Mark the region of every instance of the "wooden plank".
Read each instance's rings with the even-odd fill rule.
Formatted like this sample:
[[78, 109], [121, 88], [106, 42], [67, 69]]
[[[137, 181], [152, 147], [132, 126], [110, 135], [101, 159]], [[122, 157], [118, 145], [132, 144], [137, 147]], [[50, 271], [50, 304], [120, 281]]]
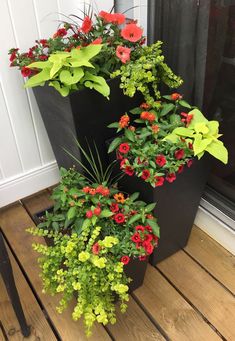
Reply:
[[[41, 280], [39, 277], [39, 267], [37, 261], [38, 255], [36, 252], [32, 252], [31, 245], [34, 242], [45, 242], [42, 238], [34, 237], [25, 231], [26, 228], [33, 226], [33, 222], [23, 207], [19, 204], [15, 204], [10, 207], [3, 209], [0, 216], [0, 224], [7, 238], [16, 254], [36, 292], [45, 309], [50, 317], [51, 320], [63, 341], [77, 340], [82, 341], [88, 340], [85, 335], [82, 321], [74, 322], [71, 317], [75, 302], [75, 298], [63, 314], [57, 314], [56, 307], [58, 304], [58, 297], [46, 295], [42, 293], [42, 285]], [[104, 328], [96, 323], [93, 330], [93, 335], [89, 340], [98, 341], [110, 341], [110, 338]]]
[[2, 327], [1, 323], [2, 325], [1, 319], [0, 322], [0, 340], [3, 341], [7, 341], [3, 333]]
[[235, 295], [235, 275], [234, 271], [235, 267], [235, 256], [230, 253], [214, 240], [199, 228], [194, 226], [192, 230], [188, 244], [185, 248], [185, 251], [188, 253], [197, 261], [219, 281], [225, 286]]
[[134, 295], [143, 306], [149, 313], [152, 317], [165, 332], [171, 340], [178, 341], [193, 341], [204, 340], [217, 341], [221, 339], [213, 330], [202, 318], [184, 299], [169, 283], [155, 268], [149, 265], [148, 268], [143, 286], [135, 291]]
[[[0, 319], [2, 323], [4, 329], [10, 341], [27, 340], [32, 341], [37, 339], [43, 341], [53, 340], [57, 340], [42, 311], [27, 282], [23, 275], [10, 250], [7, 247], [10, 260], [12, 265], [14, 277], [26, 319], [28, 324], [31, 328], [31, 335], [27, 338], [23, 337], [21, 332], [20, 327], [11, 304], [10, 300], [3, 282], [2, 278], [0, 276]], [[0, 340], [6, 340], [3, 338], [1, 339], [1, 333], [0, 335]]]
[[117, 323], [113, 325], [108, 325], [107, 327], [111, 334], [114, 338], [114, 340], [127, 341], [161, 341], [166, 340], [159, 332], [153, 324], [148, 318], [143, 311], [134, 300], [131, 296], [128, 304], [128, 308], [125, 314], [120, 313], [120, 311], [117, 311]]
[[[158, 332], [156, 328], [147, 317], [143, 311], [134, 300], [130, 298], [127, 311], [125, 314], [120, 313], [119, 309], [117, 309], [117, 323], [114, 325], [108, 325], [107, 328], [115, 339], [116, 340], [137, 340], [135, 341], [144, 340], [148, 341], [153, 340], [165, 340], [159, 332]], [[39, 211], [45, 209], [53, 203], [49, 198], [49, 194], [47, 191], [43, 191], [23, 200], [24, 205], [30, 213], [32, 215]]]
[[[164, 274], [180, 291], [208, 320], [227, 340], [235, 340], [235, 328], [234, 324], [235, 308], [235, 298], [204, 270], [183, 251], [179, 251], [179, 252], [159, 263], [158, 267]], [[217, 266], [216, 262], [213, 266]]]

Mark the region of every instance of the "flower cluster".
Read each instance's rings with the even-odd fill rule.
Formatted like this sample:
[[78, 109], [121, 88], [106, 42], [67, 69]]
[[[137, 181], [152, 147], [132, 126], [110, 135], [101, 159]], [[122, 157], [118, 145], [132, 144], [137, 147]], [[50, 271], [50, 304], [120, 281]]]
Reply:
[[128, 285], [130, 280], [125, 273], [125, 268], [133, 258], [138, 258], [143, 261], [151, 254], [158, 243], [159, 233], [159, 227], [156, 219], [152, 214], [156, 204], [146, 204], [142, 201], [138, 201], [138, 192], [127, 196], [112, 187], [108, 188], [106, 183], [91, 183], [73, 169], [66, 170], [62, 169], [62, 178], [60, 184], [53, 190], [54, 208], [52, 212], [47, 212], [42, 221], [36, 229], [28, 230], [35, 235], [49, 237], [53, 243], [50, 247], [38, 243], [33, 247], [43, 256], [40, 261], [44, 286], [44, 290], [54, 293], [60, 292], [63, 296], [60, 301], [59, 313], [65, 308], [75, 292], [79, 298], [73, 312], [73, 318], [77, 321], [83, 314], [87, 335], [90, 335], [90, 330], [95, 320], [105, 325], [109, 322], [115, 323], [116, 319], [115, 315], [114, 296], [117, 295], [121, 303], [121, 312], [125, 311], [128, 298]]
[[56, 31], [53, 36], [47, 39], [36, 40], [36, 44], [26, 52], [21, 53], [18, 48], [13, 48], [9, 50], [10, 60], [10, 66], [18, 66], [24, 78], [36, 73], [26, 66], [34, 62], [48, 60], [49, 56], [57, 52], [65, 51], [69, 52], [74, 48], [80, 49], [91, 44], [103, 44], [103, 48], [99, 55], [96, 59], [97, 67], [99, 66], [99, 72], [101, 76], [108, 78], [110, 73], [116, 70], [122, 65], [136, 58], [135, 54], [142, 46], [145, 40], [142, 28], [137, 25], [135, 21], [128, 20], [123, 13], [110, 13], [103, 11], [92, 16], [91, 14], [85, 14], [83, 20], [76, 23], [72, 17], [71, 22], [67, 22]]
[[123, 135], [113, 140], [109, 148], [109, 153], [116, 149], [117, 158], [120, 162], [120, 169], [126, 174], [130, 176], [136, 175], [154, 187], [162, 186], [165, 181], [171, 183], [175, 180], [177, 175], [183, 172], [185, 166], [189, 168], [192, 164], [193, 150], [193, 145], [188, 138], [178, 138], [174, 141], [170, 141], [166, 138], [175, 128], [188, 126], [193, 118], [193, 114], [185, 112], [191, 108], [189, 104], [183, 100], [181, 95], [174, 92], [171, 96], [163, 96], [161, 101], [156, 101], [154, 107], [147, 103], [143, 103], [137, 108], [130, 111], [132, 118], [127, 114], [123, 115], [118, 122], [113, 123], [108, 127], [117, 129], [118, 132], [123, 131]]

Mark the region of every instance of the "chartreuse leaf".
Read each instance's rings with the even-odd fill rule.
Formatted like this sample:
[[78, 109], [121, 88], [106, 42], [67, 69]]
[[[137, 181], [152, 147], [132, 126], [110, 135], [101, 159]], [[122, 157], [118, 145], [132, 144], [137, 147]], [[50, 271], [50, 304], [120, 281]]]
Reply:
[[193, 137], [194, 133], [192, 130], [185, 127], [179, 127], [175, 129], [174, 129], [172, 133], [173, 134], [179, 135], [180, 136], [189, 137]]
[[82, 68], [71, 68], [71, 71], [67, 70], [62, 70], [59, 75], [60, 81], [66, 85], [70, 85], [78, 83], [84, 75], [84, 70], [83, 72]]
[[71, 52], [71, 56], [74, 58], [78, 58], [82, 60], [89, 60], [98, 54], [101, 50], [103, 45], [102, 44], [99, 44], [95, 45], [91, 45], [84, 47], [83, 47], [79, 49], [73, 49]]
[[65, 86], [59, 85], [61, 84], [57, 81], [52, 81], [47, 85], [52, 86], [64, 97], [65, 97], [69, 94], [70, 90], [70, 87], [69, 86]]
[[201, 134], [195, 134], [194, 137], [194, 141], [193, 146], [194, 154], [195, 156], [205, 151], [206, 147], [212, 142], [212, 138], [205, 138], [204, 140]]
[[164, 136], [166, 137], [161, 140], [165, 141], [164, 140], [168, 141], [167, 140], [173, 143], [177, 143], [179, 140], [179, 136], [175, 134], [171, 133], [173, 134], [170, 134], [166, 136]]
[[25, 84], [25, 87], [34, 87], [44, 83], [45, 82], [50, 79], [50, 69], [46, 68], [44, 69], [42, 69], [42, 71], [35, 75], [29, 78]]
[[51, 68], [52, 64], [51, 62], [47, 60], [48, 61], [41, 61], [32, 63], [27, 66], [29, 68], [35, 69], [34, 68], [40, 69]]
[[96, 91], [100, 92], [103, 96], [108, 97], [110, 93], [110, 89], [107, 83], [103, 77], [99, 76], [97, 76], [87, 71], [83, 79], [84, 85], [89, 88], [92, 89], [94, 88]]
[[228, 162], [228, 152], [224, 145], [222, 141], [217, 140], [213, 140], [210, 145], [207, 146], [205, 150], [211, 154], [213, 156], [224, 163], [225, 164], [229, 163]]
[[196, 123], [194, 127], [196, 133], [202, 133], [204, 135], [208, 133], [209, 132], [209, 128], [207, 126], [205, 122], [201, 122], [203, 123]]
[[201, 111], [197, 109], [195, 109], [191, 110], [188, 114], [193, 115], [193, 117], [188, 127], [188, 128], [193, 129], [196, 123], [203, 123], [203, 122], [207, 123], [208, 121], [205, 117], [201, 112]]
[[110, 153], [116, 149], [119, 145], [121, 143], [122, 139], [118, 137], [119, 138], [115, 138], [111, 143], [108, 150], [108, 153]]
[[211, 135], [215, 135], [213, 136], [217, 137], [222, 136], [220, 135], [218, 136], [219, 128], [219, 122], [217, 121], [209, 121], [207, 124], [208, 130], [209, 128], [209, 134]]

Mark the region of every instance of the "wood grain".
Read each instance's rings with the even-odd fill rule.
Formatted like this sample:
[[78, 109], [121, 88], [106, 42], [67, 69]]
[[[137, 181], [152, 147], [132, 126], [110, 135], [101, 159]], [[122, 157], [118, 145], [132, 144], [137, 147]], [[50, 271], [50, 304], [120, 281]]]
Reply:
[[[235, 298], [204, 270], [181, 250], [171, 257], [164, 260], [157, 266], [164, 274], [187, 298], [215, 327], [227, 340], [235, 340], [235, 327], [234, 323], [235, 311]], [[216, 261], [213, 266], [217, 266]]]
[[49, 191], [45, 190], [44, 190], [37, 193], [32, 196], [27, 197], [23, 199], [22, 198], [22, 202], [25, 207], [30, 214], [31, 216], [38, 212], [46, 209], [52, 205], [53, 205], [53, 201], [50, 199], [50, 195]]
[[[0, 341], [7, 341], [4, 335], [2, 330], [2, 326], [0, 324]], [[1, 321], [0, 319], [0, 323], [3, 323]]]
[[134, 295], [143, 306], [151, 315], [153, 320], [155, 320], [165, 332], [171, 340], [178, 341], [193, 341], [206, 340], [214, 341], [222, 340], [202, 318], [167, 281], [155, 268], [149, 265], [148, 268], [143, 286], [135, 291]]
[[[27, 338], [23, 337], [11, 303], [1, 277], [0, 278], [0, 319], [2, 322], [3, 327], [10, 341], [28, 340], [31, 341], [37, 340], [46, 341], [51, 340], [49, 341], [57, 340], [44, 315], [31, 290], [28, 284], [15, 260], [9, 248], [7, 248], [10, 259], [12, 265], [14, 277], [19, 294], [26, 319], [28, 324], [31, 328], [31, 335]], [[1, 339], [1, 333], [0, 335], [0, 340], [6, 340], [3, 338]]]
[[235, 295], [235, 256], [230, 253], [214, 240], [210, 237], [198, 227], [194, 226], [192, 230], [188, 244], [185, 248], [186, 252], [188, 253], [204, 267], [208, 271], [225, 286]]
[[[2, 209], [0, 217], [0, 225], [18, 258], [35, 290], [47, 313], [63, 341], [80, 340], [88, 341], [85, 335], [82, 321], [74, 322], [71, 317], [74, 304], [75, 306], [75, 298], [71, 303], [66, 311], [62, 314], [57, 314], [56, 307], [58, 303], [58, 297], [53, 297], [42, 293], [42, 285], [41, 280], [39, 277], [39, 267], [37, 262], [38, 256], [37, 252], [32, 252], [31, 246], [33, 242], [40, 242], [44, 243], [43, 239], [34, 237], [25, 231], [25, 229], [33, 225], [33, 223], [26, 211], [21, 205], [16, 204], [8, 208]], [[102, 326], [95, 324], [93, 331], [93, 335], [89, 340], [96, 341], [110, 341], [110, 338]]]

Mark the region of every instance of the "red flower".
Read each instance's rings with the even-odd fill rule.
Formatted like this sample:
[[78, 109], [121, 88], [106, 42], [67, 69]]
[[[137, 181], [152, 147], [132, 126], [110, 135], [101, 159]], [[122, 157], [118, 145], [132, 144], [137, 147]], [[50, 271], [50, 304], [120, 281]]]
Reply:
[[93, 42], [92, 40], [91, 45], [95, 45], [102, 44], [102, 38], [100, 37], [98, 38], [96, 38]]
[[23, 68], [22, 66], [21, 73], [23, 76], [23, 77], [27, 77], [31, 75], [32, 71], [31, 69], [25, 66]]
[[173, 183], [171, 182], [175, 181], [176, 177], [175, 173], [169, 173], [166, 177], [166, 179], [169, 183]]
[[121, 61], [121, 62], [125, 64], [126, 62], [130, 60], [130, 57], [131, 49], [120, 45], [118, 46], [117, 47], [116, 51], [116, 55]]
[[145, 241], [149, 243], [150, 242], [153, 240], [153, 236], [151, 234], [147, 234], [145, 237]]
[[150, 109], [151, 106], [147, 103], [142, 103], [140, 106], [140, 108], [145, 109]]
[[146, 256], [139, 256], [139, 260], [141, 261], [145, 261], [146, 260]]
[[164, 181], [164, 177], [158, 176], [155, 177], [156, 182], [155, 183], [155, 187], [158, 187], [163, 185]]
[[175, 152], [174, 154], [176, 159], [179, 160], [183, 158], [185, 154], [185, 153], [183, 149], [180, 149], [176, 151]]
[[142, 241], [140, 236], [138, 232], [137, 232], [133, 234], [131, 238], [132, 241], [136, 243], [138, 243]]
[[42, 44], [43, 47], [47, 47], [47, 40], [46, 39], [43, 39], [39, 40], [39, 43]]
[[85, 193], [89, 193], [90, 189], [91, 188], [87, 186], [85, 187], [81, 190]]
[[[148, 226], [145, 226], [145, 228], [148, 232], [152, 233], [152, 229], [150, 225], [146, 225]], [[148, 217], [148, 219], [149, 219], [149, 218]]]
[[67, 35], [67, 30], [64, 28], [60, 28], [62, 29], [58, 29], [57, 31], [53, 36], [53, 38], [59, 37], [63, 37], [63, 36]]
[[134, 169], [130, 166], [126, 166], [124, 169], [124, 171], [127, 175], [132, 176], [134, 175]]
[[179, 174], [183, 172], [184, 168], [184, 165], [183, 164], [179, 166], [178, 171]]
[[110, 13], [103, 11], [102, 10], [99, 14], [99, 15], [102, 19], [108, 23], [111, 23], [119, 25], [123, 24], [125, 21], [125, 16], [121, 13]]
[[135, 229], [138, 233], [138, 231], [144, 232], [145, 229], [144, 226], [140, 225], [137, 225], [135, 228]]
[[176, 101], [177, 100], [182, 99], [182, 96], [178, 93], [175, 93], [171, 94], [171, 99]]
[[125, 115], [122, 115], [119, 121], [119, 124], [120, 128], [124, 128], [128, 126], [130, 119], [128, 115], [127, 114], [123, 114]]
[[150, 176], [150, 171], [148, 169], [144, 169], [146, 170], [143, 170], [141, 177], [143, 180], [147, 180]]
[[156, 133], [154, 134], [158, 133], [159, 129], [160, 129], [158, 125], [152, 125], [151, 128], [153, 133]]
[[98, 207], [96, 208], [95, 208], [93, 212], [95, 214], [93, 215], [99, 216], [101, 213], [101, 209], [102, 208]]
[[166, 163], [166, 159], [164, 155], [160, 154], [156, 157], [156, 164], [161, 167], [163, 167]]
[[150, 122], [152, 122], [156, 119], [156, 115], [155, 117], [154, 113], [149, 112], [145, 111], [146, 112], [142, 112], [140, 115], [140, 118], [144, 120], [146, 120]]
[[101, 248], [99, 244], [98, 243], [97, 241], [92, 247], [92, 253], [98, 255]]
[[122, 213], [117, 213], [114, 217], [114, 221], [115, 219], [116, 223], [121, 224], [125, 222], [125, 217]]
[[193, 114], [189, 114], [182, 112], [181, 111], [181, 116], [185, 118], [182, 118], [181, 121], [185, 123], [187, 127], [188, 127], [188, 126], [193, 118]]
[[123, 143], [121, 144], [120, 144], [119, 148], [119, 152], [125, 154], [129, 152], [130, 148], [130, 147], [128, 143]]
[[117, 203], [112, 203], [110, 207], [110, 210], [115, 213], [116, 212], [120, 211], [119, 210], [119, 207]]
[[147, 252], [148, 255], [152, 254], [152, 253], [154, 249], [153, 245], [151, 243], [147, 243], [149, 244], [145, 244], [147, 245], [144, 247], [146, 252]]
[[121, 160], [120, 165], [120, 169], [122, 169], [126, 167], [125, 165], [128, 160], [128, 159], [125, 158]]
[[149, 219], [153, 219], [154, 218], [152, 214], [147, 214], [147, 218]]
[[122, 256], [121, 258], [121, 262], [125, 265], [127, 265], [129, 263], [130, 259], [130, 257], [128, 256]]
[[89, 209], [86, 213], [86, 216], [88, 219], [92, 218], [93, 214], [94, 213], [90, 210]]
[[43, 61], [48, 59], [48, 56], [44, 55], [40, 55], [39, 58], [39, 59]]
[[189, 168], [192, 166], [193, 162], [193, 160], [191, 158], [189, 161], [188, 159], [187, 166]]
[[131, 42], [136, 42], [141, 39], [143, 33], [143, 29], [142, 29], [135, 24], [136, 23], [130, 23], [132, 24], [127, 24], [121, 31], [121, 36], [125, 39]]
[[193, 145], [190, 141], [188, 144], [188, 148], [192, 150], [193, 149]]
[[92, 27], [92, 21], [89, 16], [85, 16], [85, 17], [82, 24], [81, 29], [82, 32], [86, 34], [89, 33]]

